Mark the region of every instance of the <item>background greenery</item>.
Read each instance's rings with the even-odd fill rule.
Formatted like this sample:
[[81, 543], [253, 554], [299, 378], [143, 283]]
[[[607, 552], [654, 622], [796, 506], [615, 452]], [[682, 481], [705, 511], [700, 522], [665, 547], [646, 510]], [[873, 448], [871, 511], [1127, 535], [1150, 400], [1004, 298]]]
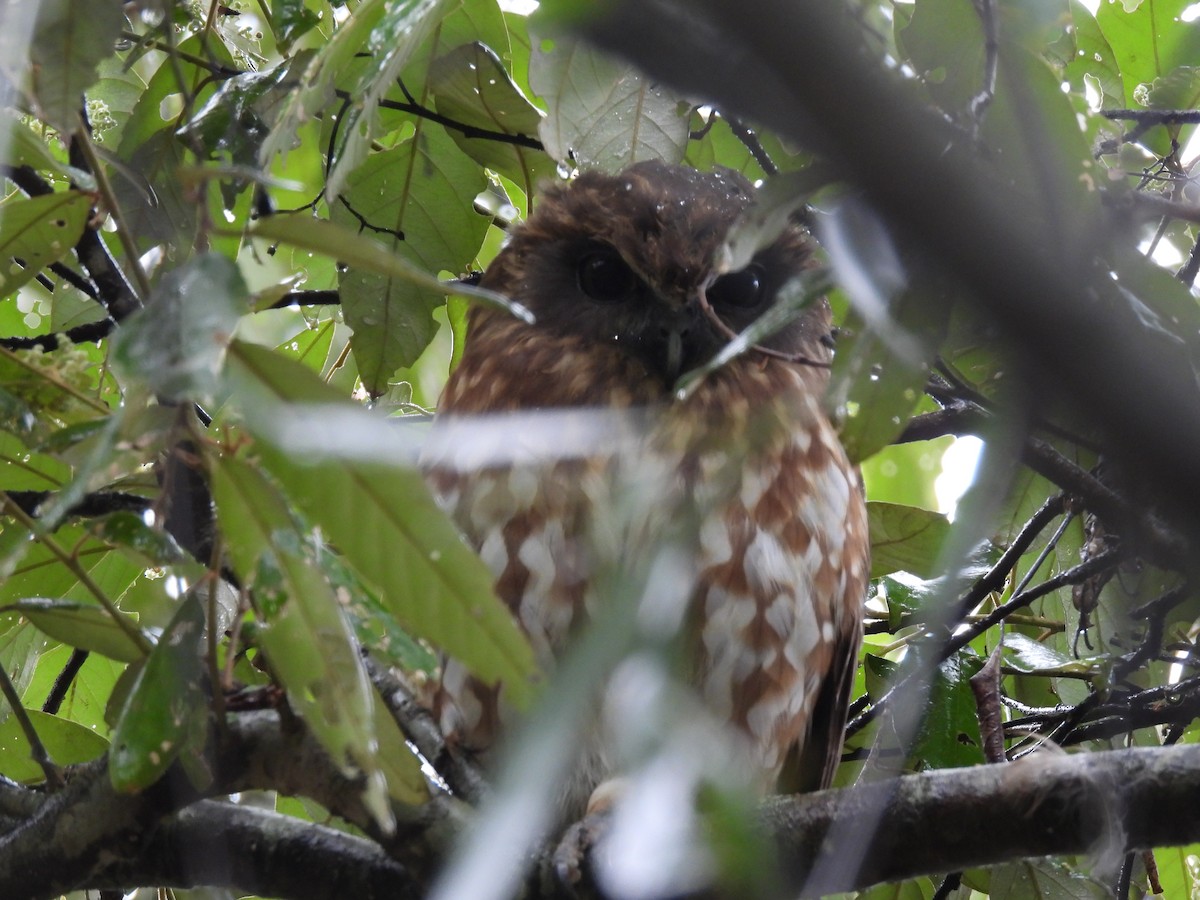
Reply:
[[[837, 783], [1020, 758], [1047, 743], [1077, 752], [1195, 743], [1197, 599], [1189, 588], [1197, 516], [1197, 197], [1185, 148], [1200, 115], [1200, 28], [1184, 0], [1109, 3], [934, 0], [846, 3], [812, 11], [781, 2], [609, 4], [546, 2], [532, 19], [487, 0], [242, 0], [232, 4], [18, 0], [1, 10], [0, 287], [0, 652], [7, 702], [0, 717], [1, 894], [54, 897], [71, 889], [174, 885], [176, 895], [263, 896], [423, 895], [434, 881], [463, 811], [431, 794], [407, 734], [460, 796], [475, 800], [478, 775], [445, 758], [387, 667], [420, 681], [446, 649], [486, 678], [503, 678], [535, 713], [528, 754], [556, 739], [554, 710], [584, 707], [589, 667], [541, 696], [527, 686], [532, 654], [489, 590], [487, 574], [434, 505], [416, 466], [422, 426], [461, 347], [469, 302], [504, 303], [470, 286], [545, 183], [589, 166], [615, 171], [640, 158], [731, 167], [764, 184], [764, 208], [801, 214], [821, 240], [842, 330], [829, 405], [868, 481], [875, 577], [847, 747]], [[863, 890], [867, 897], [1190, 895], [1197, 890], [1196, 825], [1186, 821], [1150, 855], [1135, 841], [1046, 861], [1009, 847], [985, 813], [977, 828], [995, 828], [996, 869], [952, 853], [924, 871], [967, 870]], [[741, 797], [721, 792], [703, 811], [714, 876], [740, 896], [782, 891]], [[964, 434], [985, 439], [978, 478], [950, 521], [938, 510], [934, 486], [947, 445]], [[482, 833], [531, 788], [515, 765]], [[467, 849], [443, 889], [450, 896], [463, 872], [505, 865]], [[303, 865], [286, 854], [301, 840], [319, 843]], [[237, 835], [215, 848], [201, 835]]]

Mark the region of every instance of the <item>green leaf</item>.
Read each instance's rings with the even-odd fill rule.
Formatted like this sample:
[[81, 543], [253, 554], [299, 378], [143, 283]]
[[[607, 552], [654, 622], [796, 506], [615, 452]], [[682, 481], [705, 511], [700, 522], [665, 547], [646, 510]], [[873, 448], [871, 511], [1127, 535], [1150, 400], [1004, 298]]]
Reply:
[[193, 593], [185, 598], [140, 671], [113, 730], [109, 772], [115, 790], [133, 792], [152, 785], [182, 753], [195, 753], [203, 748], [207, 736], [208, 694], [206, 688], [207, 675], [204, 653], [205, 613], [197, 594]]
[[[489, 46], [477, 42], [457, 48], [435, 60], [429, 70], [429, 84], [437, 112], [458, 122], [483, 130], [533, 138], [538, 134], [542, 114], [528, 99], [510, 77], [496, 53]], [[530, 193], [538, 183], [554, 177], [556, 164], [544, 151], [492, 138], [468, 137], [457, 129], [450, 129], [449, 134], [461, 150], [482, 166], [501, 173], [521, 185]]]
[[366, 584], [342, 557], [331, 551], [319, 553], [318, 563], [327, 576], [342, 602], [342, 606], [353, 626], [356, 638], [361, 645], [369, 648], [380, 659], [411, 672], [422, 671], [433, 675], [439, 664], [438, 655], [412, 637], [400, 624], [376, 591]]
[[320, 23], [320, 17], [307, 7], [305, 0], [277, 0], [272, 6], [274, 33], [280, 50], [286, 52], [294, 42], [303, 36]]
[[[88, 728], [68, 720], [33, 709], [26, 709], [26, 713], [33, 725], [35, 731], [53, 762], [61, 766], [83, 763], [99, 757], [108, 749], [108, 742]], [[0, 770], [7, 778], [26, 783], [37, 783], [44, 780], [45, 774], [41, 767], [33, 761], [30, 746], [15, 716], [10, 716], [0, 724]]]
[[1101, 105], [1111, 108], [1124, 106], [1125, 93], [1120, 68], [1113, 50], [1091, 11], [1078, 0], [1070, 0], [1074, 53], [1064, 69], [1064, 75], [1079, 91], [1083, 92], [1083, 75], [1089, 75], [1095, 78], [1102, 92]]
[[[88, 0], [41, 0], [29, 52], [31, 90], [40, 116], [63, 132], [70, 133], [80, 126], [79, 114], [85, 91], [96, 81], [98, 64], [111, 54], [125, 21], [121, 8], [114, 4], [97, 4]], [[13, 49], [0, 44], [0, 57], [11, 59], [5, 52]], [[10, 20], [4, 29], [7, 33], [14, 25]]]
[[[40, 630], [51, 637], [73, 647], [96, 652], [116, 661], [130, 663], [141, 659], [144, 654], [140, 646], [129, 636], [128, 632], [116, 623], [106, 610], [94, 604], [39, 598], [28, 598], [9, 605], [3, 609], [21, 612]], [[137, 629], [136, 619], [122, 612], [128, 628]]]
[[[21, 697], [31, 702], [36, 694], [27, 695], [41, 670], [43, 656], [51, 641], [46, 635], [16, 613], [0, 613], [0, 662]], [[5, 709], [0, 719], [4, 718], [9, 710]], [[70, 649], [62, 648], [67, 655]]]
[[248, 291], [237, 266], [222, 255], [210, 253], [198, 257], [166, 274], [145, 309], [129, 319], [115, 342], [116, 361], [127, 371], [141, 377], [161, 395], [176, 400], [208, 401], [212, 398], [226, 349], [241, 315], [248, 310]]
[[109, 514], [97, 521], [93, 530], [97, 537], [114, 544], [118, 544], [144, 557], [153, 565], [164, 565], [183, 561], [185, 556], [173, 537], [161, 529], [150, 526], [141, 515], [128, 511], [119, 511]]
[[1200, 845], [1194, 844], [1187, 847], [1154, 849], [1153, 854], [1156, 864], [1163, 897], [1194, 897], [1200, 888]]
[[1140, 84], [1148, 84], [1180, 65], [1193, 64], [1200, 56], [1200, 26], [1194, 21], [1185, 21], [1180, 17], [1191, 4], [1191, 0], [1142, 0], [1135, 4], [1116, 2], [1102, 2], [1096, 10], [1096, 20], [1114, 54], [1125, 88], [1123, 106], [1132, 107], [1137, 105], [1135, 91]]
[[547, 115], [538, 129], [547, 153], [564, 166], [597, 169], [615, 174], [638, 160], [659, 159], [676, 164], [683, 159], [688, 140], [691, 104], [645, 76], [630, 65], [611, 58], [577, 38], [561, 35], [535, 43], [530, 65], [530, 86], [547, 103]]
[[[854, 309], [843, 328], [853, 337], [845, 343], [839, 342], [827, 402], [838, 412], [840, 437], [850, 459], [857, 462], [867, 459], [890, 445], [902, 432], [921, 401], [929, 370], [926, 360], [944, 336], [946, 328], [946, 292], [930, 277], [914, 277], [908, 287], [895, 298], [884, 322], [870, 324]], [[911, 338], [905, 344], [921, 351], [923, 358], [912, 358], [894, 339], [899, 332]]]
[[368, 777], [364, 798], [378, 822], [387, 828], [391, 815], [386, 803], [374, 727], [371, 686], [339, 602], [323, 573], [304, 552], [304, 540], [282, 495], [260, 471], [245, 462], [224, 455], [212, 458], [212, 482], [219, 522], [227, 538], [233, 566], [245, 583], [252, 586], [266, 626], [258, 638], [281, 685], [287, 689], [289, 698], [337, 765], [348, 774], [364, 773]]
[[[918, 879], [897, 883], [890, 883], [877, 885], [863, 892], [853, 895], [853, 900], [930, 900], [933, 895], [933, 889], [929, 885], [928, 879]], [[838, 895], [837, 900], [850, 900], [850, 895]]]
[[977, 717], [977, 704], [968, 679], [983, 667], [980, 660], [964, 651], [960, 651], [935, 669], [925, 720], [912, 755], [934, 768], [947, 768], [977, 765], [985, 762]]
[[17, 195], [0, 204], [0, 283], [0, 296], [10, 295], [33, 278], [44, 268], [69, 253], [82, 235], [91, 209], [91, 197], [82, 191], [69, 190], [27, 198]]
[[306, 57], [299, 57], [264, 71], [248, 72], [226, 79], [185, 126], [176, 131], [176, 136], [187, 140], [192, 147], [206, 149], [209, 155], [224, 154], [235, 164], [253, 167], [267, 133], [266, 121], [272, 118], [277, 105], [284, 101], [295, 88], [294, 69], [302, 65]]
[[[324, 532], [361, 576], [379, 589], [385, 606], [411, 634], [423, 637], [455, 656], [486, 682], [503, 681], [515, 703], [527, 701], [535, 668], [530, 647], [509, 613], [492, 592], [492, 577], [435, 503], [420, 473], [403, 459], [412, 456], [397, 443], [396, 428], [348, 403], [304, 368], [262, 348], [236, 343], [231, 354], [231, 381], [248, 425], [262, 441], [256, 449], [292, 499]], [[339, 436], [352, 436], [352, 444], [362, 455], [347, 455], [333, 444], [307, 446], [299, 453], [287, 435], [328, 429], [335, 411]]]
[[276, 351], [286, 357], [302, 363], [308, 368], [318, 374], [322, 373], [332, 344], [337, 324], [337, 320], [331, 317], [306, 326], [304, 330], [276, 347]]
[[46, 139], [34, 133], [27, 123], [19, 118], [13, 110], [2, 110], [0, 114], [0, 130], [11, 143], [6, 150], [6, 162], [11, 166], [28, 165], [36, 169], [52, 172], [73, 180], [81, 190], [95, 190], [95, 179], [90, 173], [69, 165], [55, 156]]
[[20, 439], [11, 433], [0, 431], [0, 490], [9, 491], [36, 490], [56, 490], [68, 482], [72, 475], [70, 467], [55, 457], [30, 451]]
[[916, 0], [908, 25], [897, 32], [897, 44], [906, 52], [913, 67], [924, 80], [934, 98], [948, 111], [960, 113], [983, 87], [985, 52], [981, 19], [970, 0]]
[[938, 568], [941, 550], [950, 531], [950, 524], [945, 516], [925, 509], [889, 503], [871, 502], [867, 504], [869, 528], [871, 537], [872, 578], [898, 571], [906, 571], [923, 578], [932, 578], [941, 573]]
[[[488, 220], [474, 211], [473, 200], [488, 184], [479, 166], [460, 151], [441, 128], [422, 128], [409, 140], [390, 150], [372, 155], [349, 179], [345, 195], [354, 216], [344, 207], [336, 208], [333, 221], [349, 225], [360, 217], [388, 234], [379, 236], [396, 256], [427, 272], [461, 272], [476, 255], [487, 230]], [[446, 289], [439, 285], [431, 289], [420, 288], [409, 278], [360, 270], [354, 264], [338, 281], [345, 319], [354, 331], [351, 342], [363, 384], [374, 397], [384, 393], [395, 370], [413, 364], [437, 332], [431, 312], [444, 303]]]
[[[979, 764], [983, 762], [975, 699], [968, 680], [983, 664], [967, 651], [961, 651], [933, 670], [929, 703], [925, 704], [924, 718], [909, 756], [910, 763], [917, 767], [944, 768]], [[871, 697], [880, 697], [891, 687], [902, 667], [897, 662], [868, 653], [864, 658], [867, 691]]]
[[951, 435], [933, 440], [887, 446], [862, 463], [862, 470], [868, 496], [881, 501], [929, 509], [936, 508], [938, 503], [933, 484], [941, 471], [942, 458], [946, 450], [955, 440]]
[[402, 804], [419, 805], [429, 799], [428, 782], [422, 771], [421, 762], [408, 745], [406, 737], [377, 694], [373, 704], [373, 723], [378, 744], [379, 765], [386, 779], [388, 794], [394, 800]]
[[1007, 900], [1091, 900], [1103, 900], [1112, 896], [1110, 889], [1079, 873], [1058, 860], [1050, 859], [1040, 859], [1032, 861], [1022, 861], [995, 867], [990, 870], [990, 896]]
[[[72, 681], [56, 714], [78, 724], [107, 739], [112, 729], [106, 717], [107, 707], [118, 681], [124, 673], [137, 668], [138, 664], [127, 664], [115, 661], [96, 653], [90, 653]], [[37, 669], [22, 695], [25, 702], [31, 706], [42, 707], [74, 652], [74, 648], [59, 644], [43, 652], [37, 663]], [[26, 628], [43, 642], [47, 639], [31, 625]]]
[[377, 127], [378, 101], [392, 88], [411, 55], [421, 45], [451, 4], [446, 0], [364, 0], [305, 69], [261, 151], [260, 160], [267, 165], [273, 156], [289, 148], [302, 124], [331, 109], [336, 84], [346, 88], [350, 103], [339, 117], [338, 141], [324, 194], [331, 201], [339, 195], [349, 174], [365, 160]]
[[528, 322], [533, 322], [531, 314], [518, 304], [493, 291], [455, 282], [443, 282], [397, 253], [391, 252], [377, 241], [340, 224], [303, 215], [273, 215], [261, 219], [251, 230], [251, 235], [334, 257], [343, 264], [388, 276], [443, 295], [450, 293], [474, 299], [497, 306]]
[[[179, 173], [187, 160], [184, 144], [174, 133], [178, 125], [181, 79], [186, 84], [211, 84], [210, 73], [190, 63], [189, 58], [206, 58], [214, 64], [237, 68], [222, 43], [195, 36], [180, 42], [171, 64], [159, 66], [137, 99], [120, 133], [117, 155], [123, 164], [122, 177], [114, 177], [111, 182], [130, 232], [142, 247], [165, 242], [170, 246], [189, 246], [195, 235], [203, 205], [196, 202], [194, 191], [186, 186]], [[197, 102], [215, 90], [210, 86], [197, 98]]]
[[1055, 648], [1047, 643], [1036, 641], [1025, 635], [1015, 631], [1006, 634], [1004, 640], [1004, 659], [1007, 666], [1025, 674], [1042, 675], [1088, 675], [1097, 672], [1096, 664], [1085, 659], [1079, 659]]

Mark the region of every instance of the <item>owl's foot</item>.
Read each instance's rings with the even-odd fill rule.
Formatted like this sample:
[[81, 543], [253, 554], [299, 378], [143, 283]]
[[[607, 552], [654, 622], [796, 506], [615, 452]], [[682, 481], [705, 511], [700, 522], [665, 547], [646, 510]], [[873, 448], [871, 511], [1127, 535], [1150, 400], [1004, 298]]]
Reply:
[[[610, 807], [592, 812], [592, 801], [589, 801], [589, 811], [585, 817], [568, 828], [560, 840], [553, 854], [554, 875], [558, 883], [574, 897], [583, 900], [602, 896], [595, 884], [594, 873], [590, 855], [607, 834], [611, 823]], [[608, 799], [609, 807], [617, 799], [615, 794]]]

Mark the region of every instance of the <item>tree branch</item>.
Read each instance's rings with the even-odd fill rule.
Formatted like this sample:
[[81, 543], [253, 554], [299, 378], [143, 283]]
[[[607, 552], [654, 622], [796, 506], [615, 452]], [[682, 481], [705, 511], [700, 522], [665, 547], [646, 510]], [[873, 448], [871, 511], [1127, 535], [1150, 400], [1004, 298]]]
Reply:
[[377, 844], [333, 828], [266, 811], [215, 801], [202, 801], [163, 820], [137, 860], [111, 867], [89, 883], [91, 888], [126, 888], [149, 884], [175, 888], [224, 887], [265, 896], [287, 897], [291, 900], [326, 900], [331, 897], [391, 898], [421, 896], [421, 886], [404, 866], [387, 856]]
[[[1015, 763], [930, 772], [852, 789], [768, 800], [761, 812], [762, 823], [775, 839], [792, 884], [806, 896], [859, 889], [875, 883], [1038, 856], [1094, 853], [1101, 849], [1114, 854], [1156, 847], [1182, 845], [1200, 839], [1200, 811], [1192, 800], [1200, 786], [1200, 747], [1191, 746], [1068, 755], [1037, 753]], [[836, 865], [820, 866], [820, 877], [813, 877], [819, 855], [835, 860], [840, 848], [824, 845], [824, 837], [834, 819], [861, 817], [879, 824], [870, 833], [848, 832], [870, 843], [860, 872], [839, 871]]]

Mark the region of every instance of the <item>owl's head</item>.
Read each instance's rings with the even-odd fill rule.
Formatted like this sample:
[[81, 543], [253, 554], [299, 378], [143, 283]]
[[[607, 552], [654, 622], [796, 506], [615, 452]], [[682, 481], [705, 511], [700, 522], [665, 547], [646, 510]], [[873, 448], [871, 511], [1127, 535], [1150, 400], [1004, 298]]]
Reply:
[[[728, 331], [739, 332], [773, 306], [780, 288], [809, 264], [810, 245], [804, 232], [791, 227], [741, 270], [716, 276], [711, 264], [732, 225], [754, 200], [754, 186], [732, 169], [705, 174], [690, 168], [648, 160], [614, 176], [588, 171], [570, 184], [550, 189], [527, 222], [516, 229], [485, 275], [482, 285], [512, 296], [531, 309], [540, 328], [587, 342], [618, 347], [638, 359], [669, 386], [681, 373], [707, 362], [728, 340]], [[830, 326], [828, 307], [822, 301], [766, 342], [770, 349], [828, 362]], [[701, 295], [728, 330], [723, 330], [702, 307]]]

